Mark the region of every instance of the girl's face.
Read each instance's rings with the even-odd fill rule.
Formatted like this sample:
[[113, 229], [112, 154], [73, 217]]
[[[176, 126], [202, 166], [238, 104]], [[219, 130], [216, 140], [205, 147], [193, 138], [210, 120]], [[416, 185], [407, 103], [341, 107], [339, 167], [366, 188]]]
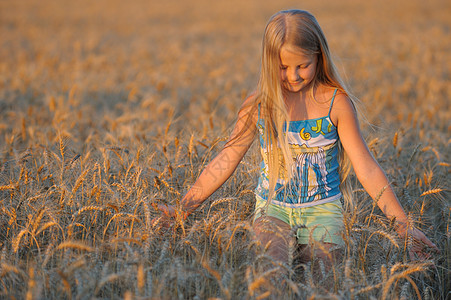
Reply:
[[280, 73], [282, 88], [286, 91], [292, 93], [297, 93], [308, 90], [308, 89], [316, 74], [317, 60], [317, 55], [308, 55], [289, 45], [283, 45], [280, 51]]

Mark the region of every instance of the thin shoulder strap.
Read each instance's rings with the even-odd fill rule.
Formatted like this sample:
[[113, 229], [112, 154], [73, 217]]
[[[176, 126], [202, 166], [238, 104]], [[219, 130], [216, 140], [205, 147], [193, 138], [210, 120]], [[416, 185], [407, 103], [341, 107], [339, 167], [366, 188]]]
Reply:
[[338, 90], [339, 89], [335, 89], [334, 93], [333, 94], [332, 100], [331, 101], [329, 110], [328, 115], [330, 118], [330, 115], [332, 108], [335, 97]]
[[260, 108], [261, 104], [260, 106], [261, 103], [258, 103], [258, 117], [257, 124], [260, 120]]

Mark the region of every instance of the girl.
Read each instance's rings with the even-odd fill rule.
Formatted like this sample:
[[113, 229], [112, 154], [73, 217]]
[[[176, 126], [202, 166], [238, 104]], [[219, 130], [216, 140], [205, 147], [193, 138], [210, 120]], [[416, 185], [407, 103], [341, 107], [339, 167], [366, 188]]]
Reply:
[[[293, 227], [298, 242], [305, 251], [305, 260], [315, 257], [326, 259], [331, 248], [344, 243], [339, 234], [343, 227], [342, 202], [350, 200], [350, 192], [346, 185], [350, 161], [360, 182], [388, 218], [396, 218], [398, 234], [404, 239], [408, 233], [416, 242], [410, 248], [411, 259], [415, 253], [422, 259], [427, 257], [422, 244], [438, 250], [436, 246], [419, 230], [409, 226], [407, 217], [391, 188], [383, 171], [371, 154], [361, 135], [356, 114], [355, 100], [347, 91], [333, 63], [325, 37], [315, 18], [309, 12], [298, 10], [277, 12], [269, 21], [264, 32], [261, 73], [256, 91], [245, 100], [239, 112], [237, 122], [229, 140], [223, 149], [208, 165], [181, 201], [181, 215], [184, 219], [230, 177], [258, 134], [263, 158], [260, 176], [256, 190], [256, 207], [253, 224], [257, 238], [267, 247], [268, 254], [278, 261], [287, 262]], [[180, 213], [174, 206], [158, 205], [167, 221]], [[312, 244], [321, 245], [313, 249]], [[313, 244], [310, 235], [315, 239]]]

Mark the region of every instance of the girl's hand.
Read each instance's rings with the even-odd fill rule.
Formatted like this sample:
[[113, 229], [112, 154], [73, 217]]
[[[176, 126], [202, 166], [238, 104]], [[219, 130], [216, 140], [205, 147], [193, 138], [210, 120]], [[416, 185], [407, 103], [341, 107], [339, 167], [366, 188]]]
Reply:
[[439, 253], [440, 252], [437, 246], [433, 243], [425, 236], [423, 232], [418, 229], [414, 227], [409, 227], [406, 231], [406, 225], [398, 227], [398, 233], [401, 238], [408, 238], [409, 240], [408, 246], [409, 256], [412, 261], [419, 260], [423, 260], [431, 258], [431, 252]]
[[156, 208], [158, 208], [156, 209], [162, 213], [159, 217], [154, 218], [151, 222], [152, 227], [159, 226], [159, 227], [164, 229], [168, 229], [172, 226], [175, 221], [175, 207], [171, 205], [158, 204]]
[[[171, 205], [159, 204], [157, 206], [157, 210], [161, 211], [161, 216], [153, 219], [151, 222], [152, 227], [159, 225], [161, 228], [168, 229], [174, 225], [174, 224], [177, 220], [177, 214], [175, 206]], [[182, 218], [184, 220], [187, 218], [188, 214], [184, 212]]]

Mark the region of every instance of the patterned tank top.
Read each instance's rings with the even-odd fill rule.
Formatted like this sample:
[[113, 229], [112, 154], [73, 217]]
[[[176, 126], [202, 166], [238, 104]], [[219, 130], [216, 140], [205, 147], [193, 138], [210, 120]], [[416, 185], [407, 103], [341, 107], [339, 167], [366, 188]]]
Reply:
[[[271, 201], [275, 204], [294, 208], [307, 207], [330, 202], [341, 198], [338, 158], [338, 136], [337, 129], [330, 119], [330, 113], [337, 90], [335, 90], [331, 102], [328, 115], [320, 118], [295, 121], [290, 121], [288, 125], [288, 132], [284, 132], [287, 136], [293, 160], [292, 179], [288, 182], [286, 168], [281, 167], [275, 189], [275, 195]], [[263, 159], [258, 184], [255, 190], [256, 195], [267, 201], [269, 192], [268, 159], [264, 138], [265, 131], [264, 122], [260, 117], [260, 106], [259, 106], [257, 127]], [[279, 160], [284, 167], [283, 157], [280, 153]]]

